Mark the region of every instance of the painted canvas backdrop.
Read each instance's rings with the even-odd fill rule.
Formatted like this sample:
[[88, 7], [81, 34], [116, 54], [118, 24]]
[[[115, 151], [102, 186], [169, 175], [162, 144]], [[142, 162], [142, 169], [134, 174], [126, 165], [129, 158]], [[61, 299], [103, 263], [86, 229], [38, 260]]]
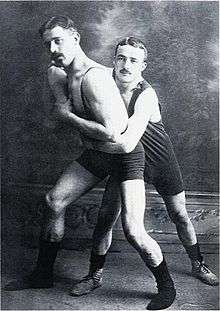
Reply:
[[38, 28], [48, 17], [58, 14], [68, 15], [74, 19], [81, 35], [81, 44], [89, 57], [111, 67], [115, 43], [121, 38], [128, 35], [136, 35], [145, 42], [149, 52], [148, 66], [143, 76], [155, 87], [162, 106], [163, 121], [173, 143], [182, 171], [187, 190], [204, 191], [218, 191], [218, 2], [198, 2], [134, 1], [130, 2], [108, 1], [72, 1], [40, 2], [20, 1], [18, 2], [0, 2], [1, 47], [3, 50], [1, 54], [2, 98], [2, 119], [3, 183], [53, 184], [66, 165], [80, 154], [82, 148], [77, 133], [71, 129], [55, 123], [49, 118], [53, 100], [48, 89], [46, 74], [48, 59], [38, 33]]

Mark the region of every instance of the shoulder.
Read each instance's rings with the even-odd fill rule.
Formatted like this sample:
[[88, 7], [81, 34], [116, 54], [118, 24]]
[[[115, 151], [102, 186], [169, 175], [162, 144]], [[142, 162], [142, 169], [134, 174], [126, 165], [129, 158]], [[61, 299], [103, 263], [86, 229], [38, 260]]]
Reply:
[[109, 78], [113, 79], [112, 74], [112, 70], [110, 68], [102, 66], [98, 67], [93, 67], [88, 70], [85, 75], [85, 78], [88, 79], [97, 79], [105, 77], [105, 78]]
[[155, 90], [150, 86], [149, 87], [142, 89], [142, 91], [139, 96], [138, 99], [144, 100], [148, 102], [149, 102], [150, 99], [150, 102], [153, 102], [157, 104], [158, 102], [158, 98]]
[[159, 112], [159, 107], [158, 98], [156, 93], [154, 89], [151, 86], [146, 88], [141, 92], [136, 100], [134, 107], [134, 109], [137, 113], [139, 111], [140, 113], [153, 115], [156, 113], [158, 114]]
[[92, 68], [88, 71], [87, 71], [83, 79], [82, 83], [83, 91], [85, 91], [85, 95], [95, 96], [104, 96], [106, 99], [106, 95], [111, 97], [117, 94], [117, 96], [119, 95], [119, 91], [115, 82], [112, 76], [112, 70], [109, 70], [109, 68], [102, 66], [104, 67], [98, 67]]

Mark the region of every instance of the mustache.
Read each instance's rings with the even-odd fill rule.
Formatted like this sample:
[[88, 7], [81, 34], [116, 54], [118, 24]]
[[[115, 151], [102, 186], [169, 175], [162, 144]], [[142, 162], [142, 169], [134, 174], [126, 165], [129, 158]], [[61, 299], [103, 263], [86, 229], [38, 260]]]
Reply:
[[131, 72], [129, 72], [129, 71], [125, 69], [121, 69], [120, 72], [120, 73], [125, 74], [123, 73], [131, 74]]
[[58, 57], [63, 56], [63, 54], [61, 53], [53, 53], [51, 56], [51, 60], [52, 60], [56, 61]]

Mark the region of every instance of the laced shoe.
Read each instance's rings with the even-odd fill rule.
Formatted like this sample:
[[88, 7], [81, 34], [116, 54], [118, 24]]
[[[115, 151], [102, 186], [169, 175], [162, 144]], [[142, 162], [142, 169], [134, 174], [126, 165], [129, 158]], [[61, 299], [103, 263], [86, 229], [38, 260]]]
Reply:
[[158, 289], [158, 294], [156, 294], [147, 307], [147, 310], [159, 310], [169, 308], [167, 307], [171, 306], [175, 299], [176, 295], [176, 291], [174, 285], [172, 281], [167, 281], [169, 282], [164, 282], [159, 285], [160, 284], [157, 285]]
[[215, 286], [219, 285], [219, 281], [217, 277], [208, 267], [204, 262], [205, 261], [193, 260], [192, 261], [192, 275], [208, 285]]
[[88, 294], [92, 291], [96, 289], [102, 285], [102, 275], [103, 269], [97, 269], [95, 272], [91, 273], [91, 272], [81, 280], [73, 286], [73, 287], [70, 291], [70, 295], [73, 296], [80, 296]]

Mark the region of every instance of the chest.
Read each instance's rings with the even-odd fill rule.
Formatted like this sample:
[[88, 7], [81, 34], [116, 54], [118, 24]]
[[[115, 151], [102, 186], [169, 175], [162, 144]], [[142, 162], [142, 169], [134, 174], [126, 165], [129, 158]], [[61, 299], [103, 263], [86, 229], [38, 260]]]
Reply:
[[76, 76], [78, 77], [72, 76], [70, 75], [68, 78], [68, 86], [69, 98], [71, 99], [72, 103], [73, 112], [79, 116], [81, 117], [85, 116], [85, 113], [84, 106], [82, 98], [81, 91], [82, 76]]
[[121, 93], [121, 96], [126, 107], [128, 110], [129, 104], [130, 104], [133, 93], [134, 92], [128, 91], [130, 92], [125, 92]]

